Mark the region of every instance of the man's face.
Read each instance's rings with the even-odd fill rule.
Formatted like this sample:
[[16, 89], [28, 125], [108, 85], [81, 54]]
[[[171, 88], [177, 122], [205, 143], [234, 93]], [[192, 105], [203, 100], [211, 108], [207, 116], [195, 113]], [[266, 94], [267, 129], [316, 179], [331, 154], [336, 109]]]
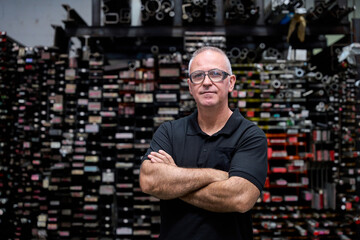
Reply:
[[[215, 83], [211, 81], [207, 75], [206, 76], [203, 82], [199, 84], [194, 84], [188, 78], [189, 90], [194, 99], [199, 107], [228, 107], [228, 93], [233, 90], [236, 79], [234, 75], [227, 76], [223, 81]], [[190, 73], [200, 70], [207, 72], [208, 70], [215, 69], [219, 69], [224, 71], [229, 72], [223, 55], [217, 52], [211, 51], [206, 51], [199, 54], [194, 58], [192, 63], [190, 67]]]

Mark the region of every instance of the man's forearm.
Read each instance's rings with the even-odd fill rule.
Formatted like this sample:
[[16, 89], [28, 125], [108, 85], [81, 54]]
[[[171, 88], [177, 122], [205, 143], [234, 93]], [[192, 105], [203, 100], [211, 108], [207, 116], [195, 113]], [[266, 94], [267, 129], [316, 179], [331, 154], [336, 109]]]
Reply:
[[260, 193], [258, 189], [251, 183], [245, 179], [237, 177], [232, 177], [227, 180], [215, 182], [208, 185], [198, 190], [179, 198], [186, 202], [197, 207], [202, 208], [209, 211], [218, 212], [245, 212], [251, 209], [255, 203]]
[[143, 192], [150, 194], [161, 199], [171, 199], [180, 197], [199, 189], [211, 183], [227, 179], [228, 175], [227, 173], [219, 170], [207, 168], [197, 169], [199, 168], [183, 168], [172, 165], [160, 163], [153, 163], [148, 160], [145, 160], [142, 165], [140, 171], [140, 186]]

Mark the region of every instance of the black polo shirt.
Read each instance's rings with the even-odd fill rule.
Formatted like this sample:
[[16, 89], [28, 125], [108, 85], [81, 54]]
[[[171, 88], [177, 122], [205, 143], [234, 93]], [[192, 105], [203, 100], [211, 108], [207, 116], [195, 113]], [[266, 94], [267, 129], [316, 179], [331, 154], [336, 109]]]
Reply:
[[[224, 127], [218, 132], [210, 136], [203, 132], [200, 128], [197, 121], [197, 111], [186, 117], [176, 120], [163, 123], [154, 134], [150, 147], [144, 156], [143, 160], [147, 159], [147, 155], [152, 151], [164, 150], [172, 156], [177, 166], [181, 167], [202, 168], [213, 168], [229, 172], [229, 177], [238, 176], [246, 179], [252, 182], [261, 192], [265, 182], [267, 170], [267, 141], [264, 132], [253, 123], [244, 118], [237, 108], [231, 116]], [[238, 240], [243, 239], [252, 239], [252, 223], [250, 211], [246, 213], [215, 213], [201, 209], [186, 203], [179, 199], [160, 200], [161, 218], [161, 226], [160, 239], [175, 240], [193, 239], [220, 240], [234, 239]]]

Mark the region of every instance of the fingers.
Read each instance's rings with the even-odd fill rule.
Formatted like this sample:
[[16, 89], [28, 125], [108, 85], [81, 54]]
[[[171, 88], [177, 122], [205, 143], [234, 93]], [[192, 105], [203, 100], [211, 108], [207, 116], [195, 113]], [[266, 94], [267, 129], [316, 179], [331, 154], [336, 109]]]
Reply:
[[153, 163], [163, 163], [163, 160], [151, 154], [148, 155], [149, 160]]
[[149, 158], [151, 162], [156, 163], [164, 163], [164, 161], [161, 157], [161, 155], [160, 155], [155, 152], [151, 152], [148, 156], [148, 158]]
[[166, 159], [168, 162], [168, 164], [176, 165], [175, 162], [171, 156], [172, 155], [170, 155], [164, 151], [163, 150], [159, 150], [159, 153], [163, 155]]
[[159, 150], [159, 152], [151, 152], [148, 156], [151, 162], [156, 163], [163, 163], [177, 166], [176, 165], [173, 159], [169, 154], [162, 150]]
[[152, 161], [157, 162], [165, 163], [169, 164], [169, 160], [168, 160], [167, 156], [166, 156], [163, 154], [159, 152], [151, 152], [149, 156], [150, 160], [154, 160]]

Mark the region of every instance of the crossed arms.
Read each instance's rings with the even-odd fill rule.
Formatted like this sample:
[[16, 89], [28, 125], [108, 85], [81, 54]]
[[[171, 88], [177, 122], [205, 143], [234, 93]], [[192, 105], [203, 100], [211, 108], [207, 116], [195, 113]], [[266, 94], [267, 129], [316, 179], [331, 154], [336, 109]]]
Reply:
[[234, 176], [229, 178], [228, 173], [220, 170], [208, 168], [186, 168], [178, 167], [171, 156], [164, 151], [160, 150], [159, 152], [151, 152], [148, 156], [149, 159], [144, 161], [141, 166], [140, 173], [140, 186], [143, 192], [154, 196], [160, 199], [171, 199], [178, 198], [192, 205], [209, 211], [218, 212], [245, 212], [251, 209], [260, 195], [260, 191], [254, 184], [243, 178]]

